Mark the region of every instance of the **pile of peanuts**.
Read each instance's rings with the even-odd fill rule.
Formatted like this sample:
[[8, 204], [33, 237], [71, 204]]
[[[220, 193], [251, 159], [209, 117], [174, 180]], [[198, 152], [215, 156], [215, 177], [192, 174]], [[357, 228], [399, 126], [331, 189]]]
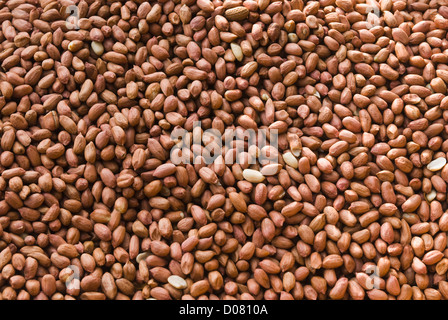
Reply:
[[[447, 200], [448, 104], [448, 0], [150, 0], [0, 0], [0, 300], [194, 300], [448, 300]], [[278, 145], [266, 147], [275, 160], [274, 164], [256, 160], [262, 149], [245, 141], [221, 148], [211, 164], [199, 154], [214, 143], [203, 133], [210, 128], [223, 134], [229, 128], [242, 135], [248, 130], [265, 130], [269, 141], [276, 132]], [[187, 131], [185, 139], [203, 138], [204, 144], [182, 151], [192, 163], [172, 162], [171, 151], [178, 142], [170, 134], [179, 127]]]

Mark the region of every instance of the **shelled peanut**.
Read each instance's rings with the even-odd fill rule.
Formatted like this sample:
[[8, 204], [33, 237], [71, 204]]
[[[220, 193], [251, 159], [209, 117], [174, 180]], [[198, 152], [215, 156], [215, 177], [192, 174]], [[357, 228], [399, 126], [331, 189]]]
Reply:
[[[359, 0], [214, 0], [111, 1], [101, 0], [0, 0], [0, 300], [136, 299], [308, 300], [347, 299], [448, 300], [447, 202], [448, 100], [446, 95], [448, 79], [448, 1], [382, 0], [378, 2]], [[183, 129], [182, 142], [202, 141], [181, 150], [180, 163], [173, 150], [180, 140], [172, 138], [176, 129]], [[261, 146], [242, 139], [248, 132], [266, 132], [267, 145]], [[230, 130], [240, 138], [225, 146]], [[214, 153], [211, 163], [204, 154]], [[265, 153], [270, 161], [259, 159]]]

